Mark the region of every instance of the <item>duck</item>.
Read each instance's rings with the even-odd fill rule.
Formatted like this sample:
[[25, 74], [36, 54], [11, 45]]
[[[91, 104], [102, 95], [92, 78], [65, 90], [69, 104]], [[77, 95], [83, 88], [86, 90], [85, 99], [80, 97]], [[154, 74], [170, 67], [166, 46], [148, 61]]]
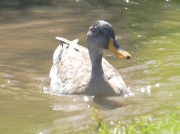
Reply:
[[58, 94], [74, 94], [79, 95], [102, 96], [118, 96], [123, 95], [128, 93], [128, 89], [126, 85], [118, 72], [107, 60], [103, 58], [103, 50], [110, 50], [117, 58], [126, 59], [130, 59], [131, 55], [121, 47], [117, 40], [115, 33], [111, 24], [103, 20], [98, 20], [93, 23], [88, 30], [86, 38], [87, 42], [87, 48], [84, 47], [78, 44], [78, 39], [71, 41], [61, 37], [57, 37], [55, 38], [61, 42], [54, 52], [53, 57], [53, 64], [50, 70], [49, 76], [50, 78], [50, 86], [49, 88], [51, 92]]

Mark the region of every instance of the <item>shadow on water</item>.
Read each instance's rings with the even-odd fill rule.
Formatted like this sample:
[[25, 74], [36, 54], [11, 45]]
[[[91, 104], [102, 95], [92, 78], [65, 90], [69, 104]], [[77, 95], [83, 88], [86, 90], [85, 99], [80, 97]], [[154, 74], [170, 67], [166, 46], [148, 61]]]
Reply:
[[111, 99], [107, 97], [99, 96], [94, 96], [93, 101], [93, 102], [97, 104], [101, 107], [105, 109], [113, 110], [114, 109], [122, 107], [129, 105], [124, 103], [123, 103], [120, 96], [119, 98], [118, 96], [119, 100], [119, 101]]
[[[26, 7], [35, 5], [33, 6], [42, 6], [47, 5], [45, 6], [51, 5], [56, 1], [54, 0], [1, 0], [0, 3], [0, 7], [18, 7], [18, 6], [23, 8], [23, 6]], [[59, 2], [61, 2], [60, 0]]]

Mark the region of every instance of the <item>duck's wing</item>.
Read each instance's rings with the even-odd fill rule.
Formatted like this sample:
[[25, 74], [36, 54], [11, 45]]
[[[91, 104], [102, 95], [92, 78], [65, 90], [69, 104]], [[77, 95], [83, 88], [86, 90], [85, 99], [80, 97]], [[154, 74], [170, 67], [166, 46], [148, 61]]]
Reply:
[[102, 65], [104, 72], [104, 76], [105, 78], [116, 93], [117, 94], [122, 95], [128, 93], [128, 90], [125, 83], [124, 82], [118, 71], [106, 60], [103, 57], [102, 61]]
[[56, 39], [60, 40], [61, 42], [60, 44], [55, 51], [53, 57], [53, 63], [49, 76], [51, 80], [50, 85], [50, 90], [57, 93], [69, 94], [76, 93], [83, 91], [86, 88], [89, 81], [90, 80], [91, 68], [90, 60], [87, 48], [81, 46], [77, 44], [78, 40], [70, 41], [66, 39], [60, 37], [56, 37]]

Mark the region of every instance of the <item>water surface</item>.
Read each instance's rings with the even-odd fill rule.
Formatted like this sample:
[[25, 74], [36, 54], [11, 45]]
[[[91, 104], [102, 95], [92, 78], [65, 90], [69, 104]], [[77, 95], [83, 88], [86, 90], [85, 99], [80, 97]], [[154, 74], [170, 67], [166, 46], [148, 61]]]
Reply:
[[[179, 50], [180, 36], [180, 20], [179, 16], [180, 8], [180, 3], [171, 1], [133, 1], [100, 1], [93, 2], [81, 0], [77, 1], [68, 0], [62, 4], [61, 1], [55, 5], [31, 6], [23, 8], [16, 3], [18, 5], [12, 6], [8, 6], [0, 9], [0, 48], [1, 54], [0, 61], [0, 116], [1, 122], [0, 129], [0, 133], [17, 134], [33, 134], [31, 133], [44, 134], [76, 133], [89, 130], [89, 126], [95, 125], [91, 117], [92, 113], [91, 107], [97, 108], [100, 114], [107, 123], [117, 120], [126, 123], [132, 118], [142, 115], [150, 114], [155, 118], [169, 113], [179, 105], [180, 86], [179, 82], [180, 76]], [[110, 52], [105, 52], [104, 56], [120, 73], [131, 92], [130, 96], [120, 97], [113, 97], [101, 100], [97, 103], [93, 97], [70, 95], [53, 95], [47, 91], [49, 84], [49, 73], [52, 63], [52, 58], [53, 52], [59, 43], [54, 37], [59, 36], [72, 40], [76, 38], [80, 39], [79, 43], [86, 47], [86, 34], [89, 27], [93, 22], [100, 19], [106, 20], [112, 24], [117, 35], [122, 37], [119, 41], [123, 47], [125, 49], [132, 54], [132, 60], [120, 60], [113, 56], [109, 56]]]

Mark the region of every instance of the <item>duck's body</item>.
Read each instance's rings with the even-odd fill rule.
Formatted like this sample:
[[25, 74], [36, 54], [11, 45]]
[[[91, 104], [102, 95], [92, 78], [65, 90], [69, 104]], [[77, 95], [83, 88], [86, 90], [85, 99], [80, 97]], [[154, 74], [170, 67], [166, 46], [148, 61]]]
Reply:
[[[90, 29], [87, 35], [88, 47], [88, 49], [84, 47], [77, 44], [77, 41], [72, 41], [72, 42], [62, 38], [58, 38], [56, 39], [61, 40], [61, 43], [55, 51], [54, 54], [53, 58], [53, 62], [54, 62], [50, 72], [50, 78], [51, 80], [50, 85], [50, 89], [54, 92], [64, 94], [74, 94], [97, 95], [104, 95], [108, 96], [117, 95], [121, 95], [127, 92], [127, 88], [124, 82], [119, 74], [114, 67], [107, 62], [102, 56], [103, 52], [101, 46], [97, 48], [93, 46], [92, 46], [91, 42], [97, 46], [94, 42], [98, 43], [94, 37], [92, 36], [96, 36], [98, 38], [101, 38], [100, 36], [98, 37], [97, 36], [98, 35], [93, 35], [93, 25]], [[110, 24], [103, 21], [101, 22], [106, 24], [105, 25]], [[107, 41], [110, 42], [110, 39]], [[103, 42], [100, 43], [103, 44]], [[88, 52], [89, 49], [89, 54]]]

